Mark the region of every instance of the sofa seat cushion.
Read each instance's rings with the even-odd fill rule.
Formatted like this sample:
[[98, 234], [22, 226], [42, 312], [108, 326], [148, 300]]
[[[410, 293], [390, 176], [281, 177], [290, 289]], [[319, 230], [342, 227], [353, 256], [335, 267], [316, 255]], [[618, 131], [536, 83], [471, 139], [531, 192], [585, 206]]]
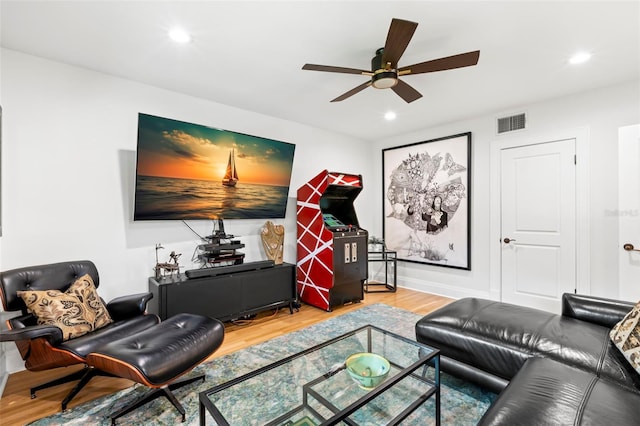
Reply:
[[514, 425], [637, 425], [640, 418], [640, 393], [631, 390], [599, 377], [593, 373], [577, 369], [549, 359], [535, 357], [528, 360], [484, 415], [479, 424], [483, 426]]
[[442, 355], [473, 366], [509, 381], [516, 374], [528, 359], [534, 356], [545, 357], [584, 369], [630, 386], [640, 388], [640, 377], [626, 362], [619, 352], [610, 342], [609, 329], [603, 326], [527, 307], [476, 298], [465, 298], [454, 302], [422, 318], [416, 325], [417, 341], [440, 349]]
[[137, 334], [140, 332], [156, 325], [160, 322], [159, 318], [155, 315], [151, 314], [142, 315], [125, 320], [117, 321], [91, 333], [77, 338], [65, 341], [58, 345], [60, 349], [67, 350], [84, 359], [86, 358], [88, 354], [97, 350], [108, 343]]

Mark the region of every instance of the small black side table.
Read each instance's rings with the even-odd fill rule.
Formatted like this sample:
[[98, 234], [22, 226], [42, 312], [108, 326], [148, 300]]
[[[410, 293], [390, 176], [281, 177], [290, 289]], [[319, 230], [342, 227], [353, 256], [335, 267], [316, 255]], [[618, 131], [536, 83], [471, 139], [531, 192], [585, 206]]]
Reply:
[[[384, 249], [381, 251], [368, 252], [368, 262], [372, 262], [383, 263], [385, 277], [384, 282], [366, 280], [364, 284], [364, 292], [368, 293], [379, 292], [396, 292], [397, 286], [397, 252]], [[392, 280], [390, 281], [390, 275], [392, 275]]]

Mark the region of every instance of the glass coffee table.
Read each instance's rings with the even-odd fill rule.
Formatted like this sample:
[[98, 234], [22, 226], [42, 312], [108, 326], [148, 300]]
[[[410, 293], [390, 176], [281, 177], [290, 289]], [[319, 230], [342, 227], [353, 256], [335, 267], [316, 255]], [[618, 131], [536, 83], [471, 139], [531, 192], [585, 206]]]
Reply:
[[[436, 425], [440, 425], [440, 375], [438, 350], [373, 326], [367, 325], [200, 393], [200, 424], [234, 425], [305, 426], [344, 424], [348, 425], [397, 424], [409, 416], [431, 415]], [[346, 370], [345, 361], [350, 355], [360, 352], [371, 352], [382, 356], [390, 362], [390, 371], [385, 381], [372, 389], [362, 388], [353, 381]], [[431, 399], [430, 408], [426, 409], [422, 404]]]

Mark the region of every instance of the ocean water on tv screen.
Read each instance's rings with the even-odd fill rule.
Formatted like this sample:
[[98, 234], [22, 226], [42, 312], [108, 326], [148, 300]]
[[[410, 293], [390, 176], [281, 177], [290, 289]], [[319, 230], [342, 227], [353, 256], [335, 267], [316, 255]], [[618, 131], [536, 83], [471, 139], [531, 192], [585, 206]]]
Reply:
[[134, 220], [191, 220], [223, 218], [228, 219], [252, 219], [283, 218], [285, 214], [288, 192], [288, 187], [246, 183], [242, 182], [233, 187], [226, 187], [215, 181], [145, 176], [138, 175], [136, 185]]

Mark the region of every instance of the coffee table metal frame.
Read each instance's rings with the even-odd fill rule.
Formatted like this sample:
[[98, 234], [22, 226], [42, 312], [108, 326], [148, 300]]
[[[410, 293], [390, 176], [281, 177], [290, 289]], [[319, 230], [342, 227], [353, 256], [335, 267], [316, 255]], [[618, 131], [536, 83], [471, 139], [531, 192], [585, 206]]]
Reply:
[[[402, 380], [410, 376], [423, 382], [429, 386], [427, 390], [401, 412], [386, 424], [391, 425], [397, 425], [431, 397], [435, 395], [435, 418], [436, 426], [440, 426], [440, 351], [372, 325], [366, 325], [268, 365], [199, 393], [199, 405], [200, 425], [205, 426], [207, 411], [220, 426], [231, 426], [228, 422], [210, 399], [209, 396], [278, 367], [298, 358], [366, 330], [369, 352], [371, 348], [371, 331], [374, 330], [413, 345], [419, 350], [419, 359], [408, 367], [404, 367], [391, 363], [401, 371], [385, 381], [345, 408], [340, 409], [313, 389], [314, 385], [326, 380], [346, 368], [345, 364], [303, 385], [303, 403], [294, 409], [288, 411], [277, 418], [265, 424], [264, 426], [281, 425], [295, 413], [307, 409], [319, 418], [325, 418], [307, 404], [309, 394], [335, 415], [323, 421], [321, 425], [334, 425], [342, 421], [351, 426], [358, 424], [347, 417]], [[428, 366], [434, 367], [434, 375], [432, 379], [425, 376]], [[422, 367], [422, 373], [415, 372]]]

